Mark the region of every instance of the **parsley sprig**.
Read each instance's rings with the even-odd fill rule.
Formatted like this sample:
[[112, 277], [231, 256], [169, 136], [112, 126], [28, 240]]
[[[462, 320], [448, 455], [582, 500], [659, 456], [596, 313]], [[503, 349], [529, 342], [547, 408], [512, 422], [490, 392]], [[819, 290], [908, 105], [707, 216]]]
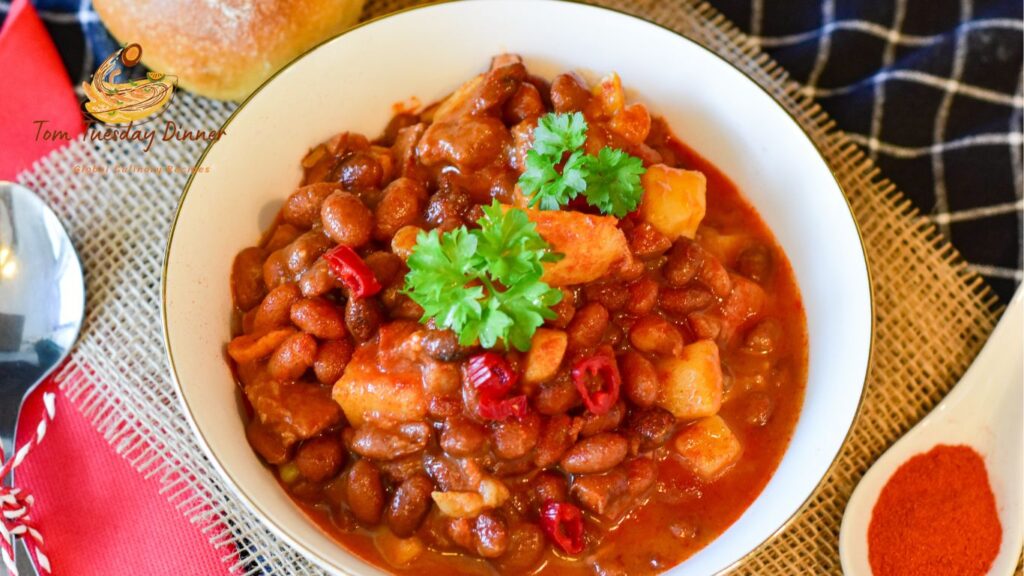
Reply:
[[541, 280], [544, 262], [555, 262], [562, 256], [552, 252], [524, 211], [515, 208], [505, 209], [496, 201], [483, 209], [484, 215], [479, 221], [480, 228], [469, 230], [464, 226], [442, 234], [435, 230], [420, 233], [407, 263], [410, 270], [406, 276], [404, 292], [425, 310], [421, 323], [434, 319], [439, 327], [453, 329], [462, 345], [471, 345], [478, 341], [484, 348], [494, 348], [500, 341], [523, 351], [528, 350], [534, 332], [547, 319], [556, 316], [550, 308], [561, 300], [562, 293]]
[[582, 148], [586, 140], [588, 125], [582, 113], [576, 112], [571, 114], [550, 113], [540, 118], [535, 129], [532, 149], [527, 152], [524, 171], [518, 182], [523, 192], [530, 197], [529, 206], [538, 206], [546, 210], [558, 210], [582, 193], [589, 204], [608, 214], [621, 218], [638, 207], [643, 193], [640, 177], [645, 171], [641, 160], [619, 149], [604, 147], [594, 156], [586, 155]]

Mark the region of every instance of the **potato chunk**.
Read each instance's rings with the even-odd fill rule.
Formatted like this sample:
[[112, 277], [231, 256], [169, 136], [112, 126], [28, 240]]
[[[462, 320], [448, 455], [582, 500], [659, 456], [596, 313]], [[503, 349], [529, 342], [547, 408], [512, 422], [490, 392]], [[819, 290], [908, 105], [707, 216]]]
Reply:
[[677, 357], [660, 358], [655, 364], [660, 387], [656, 404], [670, 412], [678, 419], [691, 419], [707, 417], [717, 414], [722, 404], [723, 380], [718, 347], [713, 340], [702, 340], [683, 347], [681, 354]]
[[693, 239], [706, 211], [706, 178], [701, 172], [672, 168], [662, 164], [658, 164], [650, 167], [641, 178], [644, 194], [639, 210], [641, 218], [653, 226], [656, 230], [674, 241], [682, 236]]
[[542, 280], [552, 286], [561, 286], [586, 283], [602, 277], [622, 265], [631, 263], [632, 259], [627, 240], [617, 225], [617, 221], [614, 217], [590, 215], [569, 210], [553, 211], [527, 209], [528, 218], [536, 224], [537, 232], [552, 246], [552, 250], [566, 255], [563, 259], [557, 262], [545, 264], [545, 272]]
[[712, 481], [718, 478], [740, 459], [742, 446], [739, 440], [720, 416], [715, 415], [698, 421], [683, 429], [678, 433], [673, 443], [676, 451], [701, 479], [707, 481]]
[[523, 375], [523, 381], [528, 384], [537, 384], [548, 380], [554, 376], [560, 366], [565, 354], [568, 339], [565, 331], [551, 329], [539, 328], [533, 336], [530, 349], [526, 357]]
[[348, 421], [357, 428], [365, 423], [389, 423], [422, 420], [427, 413], [427, 400], [424, 392], [421, 373], [414, 368], [383, 371], [378, 367], [378, 346], [375, 340], [359, 346], [348, 365], [342, 377], [333, 388], [333, 398], [342, 408]]

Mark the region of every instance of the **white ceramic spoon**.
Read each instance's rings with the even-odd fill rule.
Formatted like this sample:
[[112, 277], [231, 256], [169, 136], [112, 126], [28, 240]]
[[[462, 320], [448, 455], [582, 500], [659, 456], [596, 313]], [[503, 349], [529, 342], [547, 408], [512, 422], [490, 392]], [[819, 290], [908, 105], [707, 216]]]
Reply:
[[1022, 457], [1024, 438], [1022, 414], [1024, 408], [1024, 288], [1017, 292], [985, 346], [957, 385], [933, 411], [884, 453], [866, 473], [854, 491], [845, 511], [839, 538], [841, 562], [845, 574], [852, 576], [871, 576], [868, 558], [867, 534], [873, 508], [882, 488], [898, 467], [913, 456], [928, 451], [937, 444], [969, 445], [984, 457], [1004, 534], [1000, 550], [989, 572], [990, 576], [1012, 575], [1021, 551], [1024, 519], [1022, 507]]

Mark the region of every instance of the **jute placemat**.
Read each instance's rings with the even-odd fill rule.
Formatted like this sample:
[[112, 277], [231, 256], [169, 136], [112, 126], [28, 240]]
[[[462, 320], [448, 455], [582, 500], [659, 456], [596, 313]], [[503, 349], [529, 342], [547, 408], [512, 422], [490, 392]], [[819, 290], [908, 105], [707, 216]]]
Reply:
[[[165, 496], [206, 532], [237, 573], [310, 574], [321, 572], [271, 534], [232, 494], [203, 456], [179, 408], [165, 362], [160, 327], [160, 275], [165, 239], [189, 167], [203, 150], [199, 143], [159, 143], [146, 154], [137, 142], [75, 143], [41, 161], [19, 179], [49, 201], [67, 226], [83, 260], [87, 284], [87, 315], [82, 339], [60, 376], [62, 390], [134, 467], [148, 476], [160, 476]], [[722, 56], [756, 80], [794, 115], [824, 154], [848, 196], [864, 236], [872, 276], [876, 319], [872, 363], [862, 410], [850, 438], [826, 479], [794, 521], [735, 570], [740, 574], [838, 574], [837, 535], [846, 500], [866, 467], [936, 404], [968, 366], [994, 325], [996, 300], [978, 276], [969, 272], [957, 253], [874, 166], [776, 64], [711, 7], [688, 0], [604, 0], [599, 3], [644, 17], [688, 36]], [[222, 123], [234, 106], [182, 94], [165, 116], [183, 126], [214, 128]], [[369, 0], [363, 17], [375, 16], [422, 2], [405, 0]], [[116, 173], [112, 166], [130, 167]]]

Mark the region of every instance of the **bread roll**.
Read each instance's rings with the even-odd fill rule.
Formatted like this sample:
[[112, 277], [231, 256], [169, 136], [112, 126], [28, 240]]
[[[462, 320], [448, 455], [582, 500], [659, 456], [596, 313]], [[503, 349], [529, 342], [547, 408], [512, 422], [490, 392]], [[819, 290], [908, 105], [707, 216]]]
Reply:
[[276, 71], [314, 45], [344, 30], [359, 18], [364, 0], [93, 0], [94, 9], [115, 38], [122, 43], [140, 43], [143, 49], [142, 61], [150, 70], [178, 77], [178, 85], [195, 93], [218, 99], [242, 100]]

